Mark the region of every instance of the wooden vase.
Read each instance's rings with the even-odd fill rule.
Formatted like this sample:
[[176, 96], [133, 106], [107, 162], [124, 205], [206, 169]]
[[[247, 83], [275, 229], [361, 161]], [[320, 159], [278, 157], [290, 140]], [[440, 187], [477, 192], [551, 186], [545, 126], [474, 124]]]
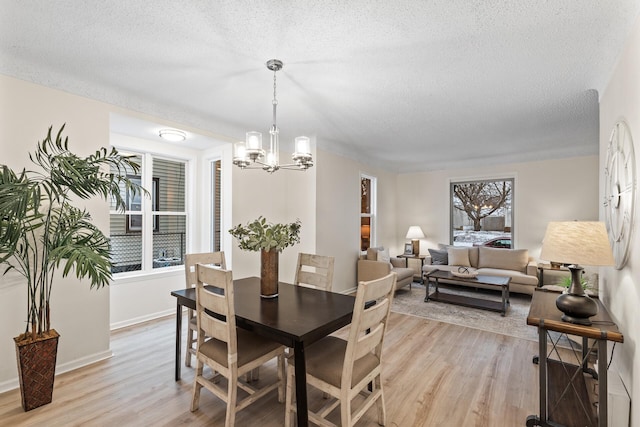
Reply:
[[278, 275], [279, 254], [277, 250], [274, 248], [268, 251], [261, 250], [261, 284], [260, 288], [261, 292], [261, 297], [266, 298], [274, 298], [278, 296], [278, 281], [279, 273]]
[[59, 335], [53, 328], [49, 333], [32, 341], [19, 340], [20, 337], [14, 338], [16, 349], [21, 395], [21, 402], [24, 410], [28, 411], [44, 405], [50, 403], [52, 400]]

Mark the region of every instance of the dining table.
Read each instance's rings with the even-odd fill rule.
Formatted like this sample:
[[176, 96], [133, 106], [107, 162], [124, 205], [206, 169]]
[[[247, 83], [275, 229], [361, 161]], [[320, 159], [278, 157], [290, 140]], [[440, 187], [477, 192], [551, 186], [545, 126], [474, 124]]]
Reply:
[[[293, 349], [295, 362], [295, 377], [297, 416], [298, 426], [308, 426], [305, 348], [324, 337], [351, 323], [355, 300], [353, 296], [279, 282], [278, 296], [274, 298], [264, 298], [260, 296], [260, 278], [256, 277], [234, 279], [234, 302], [237, 327], [244, 329], [273, 340]], [[181, 380], [181, 339], [183, 308], [196, 309], [196, 295], [195, 288], [187, 288], [170, 292], [177, 299], [176, 326], [175, 381]]]

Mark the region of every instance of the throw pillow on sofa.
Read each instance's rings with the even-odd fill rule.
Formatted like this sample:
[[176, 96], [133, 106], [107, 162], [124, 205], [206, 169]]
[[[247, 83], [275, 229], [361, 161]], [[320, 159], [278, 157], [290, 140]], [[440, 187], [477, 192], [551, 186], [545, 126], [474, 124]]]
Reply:
[[469, 252], [468, 248], [457, 248], [451, 247], [447, 249], [448, 261], [449, 265], [470, 267], [471, 265], [469, 259]]
[[367, 255], [366, 259], [368, 260], [377, 261], [378, 252], [385, 249], [382, 246], [380, 247], [371, 247], [367, 249]]
[[529, 258], [527, 249], [506, 249], [498, 248], [480, 247], [479, 252], [479, 257], [478, 268], [490, 268], [525, 272]]
[[377, 256], [377, 261], [381, 261], [385, 262], [390, 263], [390, 258], [391, 258], [389, 253], [388, 250], [382, 249], [378, 251]]
[[431, 264], [434, 265], [448, 265], [448, 254], [447, 250], [446, 250], [427, 249], [431, 257]]

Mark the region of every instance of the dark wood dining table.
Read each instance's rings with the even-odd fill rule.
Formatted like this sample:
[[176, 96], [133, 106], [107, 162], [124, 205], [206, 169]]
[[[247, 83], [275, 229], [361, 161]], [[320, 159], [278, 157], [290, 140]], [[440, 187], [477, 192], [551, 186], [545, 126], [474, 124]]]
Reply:
[[[296, 386], [297, 416], [298, 426], [308, 426], [305, 348], [318, 340], [351, 323], [355, 300], [353, 296], [313, 289], [280, 282], [278, 298], [260, 298], [260, 279], [256, 277], [234, 280], [234, 294], [237, 326], [268, 338], [294, 349]], [[170, 292], [177, 300], [176, 329], [175, 379], [180, 380], [181, 360], [181, 338], [183, 307], [195, 309], [195, 288], [188, 288]]]

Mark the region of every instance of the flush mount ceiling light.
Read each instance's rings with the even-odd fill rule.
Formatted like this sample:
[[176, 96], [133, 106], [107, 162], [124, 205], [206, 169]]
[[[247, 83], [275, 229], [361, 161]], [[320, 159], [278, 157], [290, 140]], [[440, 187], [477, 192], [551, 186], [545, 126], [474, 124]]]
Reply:
[[246, 141], [237, 142], [234, 146], [234, 152], [233, 163], [237, 166], [243, 169], [256, 169], [260, 168], [268, 172], [272, 173], [280, 169], [301, 170], [303, 171], [313, 166], [313, 161], [310, 149], [310, 139], [305, 136], [300, 136], [295, 138], [295, 150], [291, 157], [294, 163], [283, 165], [279, 164], [279, 130], [276, 123], [276, 110], [278, 102], [276, 98], [276, 72], [283, 68], [282, 60], [272, 59], [266, 63], [267, 68], [274, 72], [273, 82], [273, 124], [269, 131], [270, 137], [270, 144], [269, 149], [266, 153], [262, 148], [262, 133], [253, 131], [246, 134]]
[[180, 142], [186, 140], [186, 132], [180, 130], [174, 129], [162, 129], [158, 132], [160, 137], [171, 142]]

